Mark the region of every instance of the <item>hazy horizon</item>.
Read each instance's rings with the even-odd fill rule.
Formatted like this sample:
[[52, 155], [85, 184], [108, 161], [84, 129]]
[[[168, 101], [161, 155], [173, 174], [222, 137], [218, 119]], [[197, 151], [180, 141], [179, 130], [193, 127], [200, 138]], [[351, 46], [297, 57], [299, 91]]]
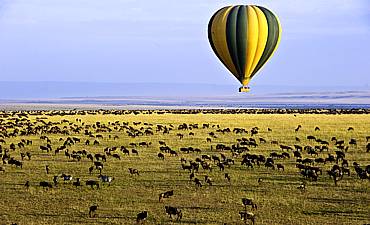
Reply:
[[343, 93], [367, 93], [364, 97], [370, 99], [370, 89], [367, 85], [357, 86], [299, 86], [287, 85], [283, 86], [279, 85], [254, 85], [249, 94], [237, 93], [238, 85], [223, 84], [179, 83], [138, 83], [84, 82], [40, 82], [36, 81], [30, 82], [8, 82], [0, 81], [0, 100], [33, 99], [71, 98], [87, 98], [110, 97], [176, 97], [180, 98], [199, 97], [207, 98], [218, 97], [240, 97], [246, 100], [267, 95], [281, 94], [300, 95], [308, 94], [313, 96], [322, 94], [332, 96]]

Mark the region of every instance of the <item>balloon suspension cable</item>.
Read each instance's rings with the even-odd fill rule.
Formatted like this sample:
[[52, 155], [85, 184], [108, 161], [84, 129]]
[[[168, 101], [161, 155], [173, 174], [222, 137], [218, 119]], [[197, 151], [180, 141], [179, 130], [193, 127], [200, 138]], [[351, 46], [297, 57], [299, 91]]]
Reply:
[[239, 92], [249, 92], [250, 90], [251, 89], [247, 86], [243, 86], [239, 88]]

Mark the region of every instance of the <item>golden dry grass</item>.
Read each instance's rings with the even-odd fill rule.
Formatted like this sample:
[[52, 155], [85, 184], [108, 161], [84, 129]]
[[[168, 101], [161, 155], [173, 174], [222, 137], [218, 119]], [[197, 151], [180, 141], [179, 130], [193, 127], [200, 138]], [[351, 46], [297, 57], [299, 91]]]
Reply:
[[[256, 115], [246, 114], [199, 114], [191, 115], [165, 114], [107, 115], [47, 116], [47, 121], [60, 122], [63, 118], [79, 125], [74, 119], [79, 118], [86, 124], [94, 124], [98, 121], [105, 124], [116, 121], [125, 122], [142, 122], [177, 126], [183, 123], [199, 123], [201, 128], [192, 130], [196, 136], [189, 136], [187, 131], [173, 130], [168, 136], [155, 132], [153, 136], [145, 136], [134, 138], [128, 137], [126, 133], [114, 131], [109, 134], [119, 136], [119, 140], [107, 139], [108, 133], [101, 133], [104, 137], [98, 146], [84, 146], [85, 139], [95, 140], [80, 133], [69, 136], [82, 138], [82, 142], [70, 147], [69, 151], [86, 149], [90, 153], [103, 153], [103, 148], [123, 145], [129, 147], [129, 142], [152, 141], [151, 147], [138, 147], [140, 156], [125, 156], [121, 154], [122, 160], [108, 158], [103, 173], [116, 178], [110, 187], [104, 185], [100, 190], [93, 190], [89, 187], [76, 188], [69, 183], [60, 182], [59, 186], [49, 190], [44, 190], [37, 185], [42, 180], [52, 181], [53, 176], [65, 173], [81, 178], [83, 182], [91, 178], [97, 179], [97, 172], [89, 176], [88, 169], [93, 163], [84, 157], [81, 162], [75, 162], [66, 158], [62, 152], [56, 155], [39, 151], [39, 146], [46, 143], [37, 135], [6, 138], [7, 143], [1, 145], [8, 148], [10, 142], [18, 143], [22, 138], [33, 140], [33, 145], [9, 153], [20, 160], [19, 151], [30, 151], [33, 155], [32, 161], [25, 160], [23, 169], [4, 164], [5, 172], [0, 174], [0, 224], [9, 224], [15, 222], [22, 224], [135, 224], [136, 214], [146, 209], [149, 213], [147, 224], [244, 224], [237, 213], [242, 210], [241, 197], [251, 197], [258, 203], [258, 210], [254, 211], [257, 217], [256, 224], [359, 224], [370, 223], [370, 181], [360, 181], [351, 165], [355, 161], [364, 166], [370, 163], [370, 154], [365, 151], [366, 142], [365, 137], [370, 135], [370, 115], [313, 115], [299, 114], [295, 116], [291, 114]], [[307, 190], [303, 192], [296, 188], [303, 180], [295, 166], [295, 158], [276, 161], [285, 165], [285, 171], [274, 171], [263, 167], [250, 169], [240, 165], [240, 157], [235, 159], [236, 164], [225, 170], [233, 178], [230, 185], [224, 178], [224, 172], [217, 171], [207, 172], [201, 169], [196, 175], [203, 181], [204, 175], [210, 175], [215, 185], [198, 188], [189, 180], [189, 173], [181, 169], [180, 158], [194, 159], [201, 156], [197, 153], [183, 154], [178, 151], [179, 147], [193, 146], [202, 149], [202, 154], [219, 155], [219, 151], [209, 149], [219, 143], [230, 145], [235, 143], [238, 138], [251, 136], [231, 133], [222, 134], [216, 132], [217, 137], [211, 144], [204, 141], [211, 131], [215, 132], [217, 128], [201, 129], [202, 123], [218, 124], [222, 128], [244, 128], [248, 130], [256, 126], [260, 128], [260, 133], [256, 136], [265, 138], [268, 142], [251, 149], [251, 153], [256, 153], [268, 156], [273, 150], [280, 152], [278, 145], [270, 145], [270, 140], [277, 140], [283, 144], [290, 145], [297, 144], [294, 137], [300, 137], [302, 145], [314, 145], [305, 139], [307, 135], [313, 135], [321, 139], [330, 141], [332, 136], [348, 141], [351, 137], [357, 139], [358, 147], [351, 147], [346, 154], [349, 161], [352, 174], [340, 181], [336, 187], [325, 172], [316, 182], [308, 182]], [[170, 157], [167, 153], [164, 161], [158, 159], [159, 140], [165, 140], [167, 145], [179, 152], [179, 157]], [[171, 221], [164, 211], [165, 204], [181, 208], [184, 215], [181, 222]], [[158, 193], [172, 189], [176, 191], [174, 196], [158, 203]], [[93, 204], [99, 204], [98, 215], [94, 218], [88, 218], [88, 207]], [[47, 135], [52, 141], [54, 149], [62, 144], [58, 138], [67, 136], [59, 135]], [[128, 167], [138, 168], [140, 176], [135, 177], [128, 174]], [[23, 185], [27, 179], [32, 183], [28, 191]], [[48, 176], [45, 172], [45, 165], [49, 165], [51, 172]], [[299, 123], [303, 126], [297, 134], [294, 130]], [[185, 134], [184, 139], [178, 140], [177, 133]], [[332, 163], [321, 167], [325, 170], [331, 169]], [[334, 148], [331, 143], [329, 151], [333, 154]], [[322, 131], [313, 131], [316, 126], [320, 127]], [[262, 178], [263, 182], [258, 185], [257, 178]], [[355, 130], [348, 133], [350, 125]], [[226, 156], [231, 157], [231, 152], [225, 152]], [[319, 156], [327, 157], [326, 151]], [[30, 116], [31, 121], [35, 121], [35, 116]], [[268, 127], [274, 131], [267, 132]], [[303, 157], [311, 157], [305, 153]], [[69, 127], [68, 123], [61, 125]]]

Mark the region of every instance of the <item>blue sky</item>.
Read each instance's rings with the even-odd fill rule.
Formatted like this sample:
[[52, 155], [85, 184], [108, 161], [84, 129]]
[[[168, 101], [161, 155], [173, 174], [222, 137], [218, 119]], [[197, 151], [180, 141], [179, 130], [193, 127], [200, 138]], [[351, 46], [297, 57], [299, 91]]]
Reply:
[[233, 1], [201, 0], [56, 0], [0, 0], [0, 81], [57, 81], [186, 83], [237, 84], [237, 82], [216, 58], [209, 45], [207, 37], [207, 27], [209, 19], [217, 9], [227, 5], [244, 4], [257, 4], [268, 7], [279, 16], [283, 29], [281, 43], [275, 55], [253, 80], [251, 85], [346, 86], [370, 86], [370, 0], [309, 0]]

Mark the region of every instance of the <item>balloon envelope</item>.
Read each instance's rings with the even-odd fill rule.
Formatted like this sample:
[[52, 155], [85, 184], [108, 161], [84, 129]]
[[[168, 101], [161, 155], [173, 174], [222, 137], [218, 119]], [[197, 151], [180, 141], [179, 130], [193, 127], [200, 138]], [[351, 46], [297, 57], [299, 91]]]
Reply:
[[225, 7], [216, 12], [209, 21], [208, 30], [208, 36], [212, 49], [220, 60], [228, 69], [240, 82], [243, 86], [239, 91], [247, 91], [250, 89], [246, 87], [251, 79], [271, 57], [276, 49], [280, 41], [281, 29], [280, 23], [277, 17], [269, 10], [261, 6], [249, 5], [238, 5]]

